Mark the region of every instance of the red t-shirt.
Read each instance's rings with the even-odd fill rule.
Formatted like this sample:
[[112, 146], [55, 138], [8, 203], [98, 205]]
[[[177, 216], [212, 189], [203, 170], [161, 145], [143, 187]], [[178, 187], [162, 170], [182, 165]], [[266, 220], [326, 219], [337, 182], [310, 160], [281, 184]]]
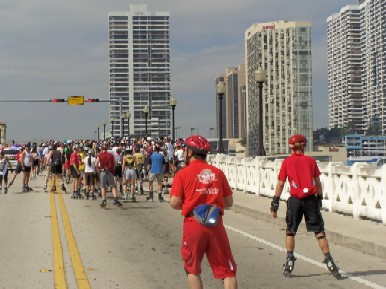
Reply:
[[78, 167], [80, 163], [80, 158], [77, 152], [78, 151], [75, 151], [71, 153], [70, 158], [70, 165], [74, 165]]
[[304, 198], [312, 194], [316, 194], [317, 193], [314, 179], [320, 176], [320, 172], [315, 159], [309, 156], [305, 156], [304, 154], [293, 153], [292, 155], [284, 160], [281, 167], [278, 178], [281, 181], [285, 182], [287, 177], [289, 182], [291, 195], [300, 199]]
[[112, 173], [114, 172], [115, 164], [114, 155], [106, 151], [104, 151], [99, 154], [99, 168], [102, 170], [106, 168]]
[[170, 194], [181, 198], [182, 204], [182, 216], [188, 216], [196, 206], [203, 204], [208, 204], [217, 205], [221, 210], [224, 215], [224, 197], [232, 195], [233, 193], [223, 172], [219, 169], [209, 164], [202, 160], [195, 160], [190, 162], [188, 166], [179, 171], [174, 178]]

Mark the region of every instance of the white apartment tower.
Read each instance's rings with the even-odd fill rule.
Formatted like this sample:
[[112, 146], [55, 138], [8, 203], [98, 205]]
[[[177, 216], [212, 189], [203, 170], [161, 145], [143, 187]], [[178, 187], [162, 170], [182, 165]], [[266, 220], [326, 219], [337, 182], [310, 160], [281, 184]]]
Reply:
[[339, 13], [335, 13], [327, 18], [327, 39], [328, 61], [328, 86], [329, 108], [329, 128], [348, 128], [353, 129], [357, 133], [363, 133], [365, 128], [364, 117], [364, 100], [362, 92], [361, 69], [361, 32], [360, 9], [359, 5], [348, 5], [341, 9]]
[[[170, 135], [171, 131], [170, 126], [171, 122], [170, 101], [171, 90], [170, 81], [170, 37], [169, 12], [158, 12], [152, 13], [148, 11], [146, 4], [129, 4], [129, 11], [109, 12], [108, 16], [109, 26], [109, 87], [110, 109], [110, 124], [112, 128], [112, 136], [126, 135], [144, 136], [147, 130], [147, 135], [155, 137]], [[128, 122], [127, 112], [131, 114]], [[148, 113], [144, 109], [147, 105]]]
[[263, 86], [262, 96], [263, 100], [263, 144], [267, 155], [284, 154], [289, 153], [288, 140], [292, 134], [304, 134], [308, 140], [307, 150], [313, 150], [312, 88], [311, 36], [311, 23], [298, 21], [292, 22], [283, 20], [269, 23], [256, 23], [245, 31], [246, 92], [247, 96], [246, 106], [247, 116], [247, 144], [249, 157], [258, 155], [259, 125], [259, 110], [258, 103], [259, 93], [257, 84], [254, 77], [257, 69], [261, 66], [266, 72], [266, 81]]
[[365, 113], [366, 111], [365, 125], [367, 129], [374, 125], [379, 126], [382, 134], [386, 134], [386, 0], [367, 0], [360, 3], [361, 13], [361, 40], [362, 62], [362, 74], [363, 96], [365, 100]]

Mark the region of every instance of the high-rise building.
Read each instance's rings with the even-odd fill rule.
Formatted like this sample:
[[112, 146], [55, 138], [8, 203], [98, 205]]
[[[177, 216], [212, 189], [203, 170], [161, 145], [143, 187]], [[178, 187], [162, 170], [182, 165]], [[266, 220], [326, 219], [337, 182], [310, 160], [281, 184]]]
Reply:
[[237, 69], [238, 73], [238, 105], [237, 103], [238, 111], [238, 119], [237, 123], [238, 127], [238, 133], [237, 138], [245, 138], [246, 136], [246, 85], [245, 68], [245, 64], [240, 64]]
[[362, 78], [363, 96], [365, 100], [365, 115], [366, 113], [365, 124], [367, 131], [375, 126], [379, 128], [379, 133], [386, 134], [386, 12], [386, 0], [367, 0], [360, 4], [361, 12], [361, 41], [362, 63]]
[[339, 13], [335, 13], [327, 18], [327, 40], [328, 62], [328, 86], [329, 108], [329, 128], [345, 128], [353, 130], [357, 133], [364, 133], [364, 101], [362, 92], [361, 71], [361, 39], [360, 9], [359, 5], [348, 5], [341, 9]]
[[[259, 138], [263, 137], [263, 144], [265, 152], [269, 155], [289, 153], [288, 140], [291, 135], [297, 133], [305, 135], [308, 139], [307, 150], [313, 150], [312, 89], [311, 35], [311, 24], [307, 22], [291, 22], [282, 20], [274, 22], [254, 24], [245, 31], [245, 54], [247, 106], [247, 155], [252, 156], [258, 155], [259, 147]], [[255, 80], [255, 71], [261, 66], [266, 72], [266, 80], [263, 86], [262, 100], [263, 136], [259, 136], [259, 95], [258, 86]]]
[[[171, 122], [170, 99], [171, 92], [170, 81], [170, 36], [169, 12], [158, 12], [152, 13], [148, 11], [146, 4], [129, 4], [129, 11], [109, 12], [109, 75], [110, 121], [113, 136], [126, 135], [144, 136], [146, 127], [149, 134], [154, 137], [170, 135], [171, 131]], [[121, 118], [130, 111], [130, 121]], [[143, 112], [147, 105], [149, 113]]]
[[340, 13], [336, 13], [328, 18], [328, 59], [330, 118], [330, 127], [347, 127], [356, 133], [385, 134], [386, 130], [386, 16], [386, 0], [361, 0], [359, 5], [349, 5], [341, 9]]
[[[241, 64], [237, 67], [227, 67], [225, 70], [225, 74], [217, 76], [215, 82], [216, 86], [219, 81], [225, 82], [225, 92], [222, 103], [222, 136], [227, 139], [238, 138], [244, 138], [246, 135], [246, 108], [245, 65]], [[216, 95], [216, 100], [217, 104], [216, 109], [216, 115], [219, 115], [220, 106], [219, 105], [218, 95]], [[219, 135], [219, 126], [220, 124], [219, 119], [217, 116], [217, 135]]]

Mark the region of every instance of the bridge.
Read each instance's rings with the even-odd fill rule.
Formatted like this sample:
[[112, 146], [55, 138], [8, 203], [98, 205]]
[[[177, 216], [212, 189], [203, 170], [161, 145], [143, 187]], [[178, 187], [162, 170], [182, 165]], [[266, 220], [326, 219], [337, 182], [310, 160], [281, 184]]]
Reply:
[[[318, 163], [321, 174], [320, 178], [323, 186], [323, 192], [324, 196], [323, 207], [330, 212], [338, 212], [351, 215], [355, 219], [361, 219], [366, 218], [386, 224], [386, 167], [385, 165], [380, 168], [362, 163], [356, 163], [350, 167], [346, 166], [341, 163], [327, 162]], [[281, 166], [282, 160], [269, 161], [266, 157], [244, 158], [219, 154], [208, 156], [209, 162], [223, 170], [229, 181], [230, 185], [234, 189], [269, 197], [273, 197], [279, 171]], [[289, 197], [288, 188], [288, 182], [281, 197], [284, 201]]]

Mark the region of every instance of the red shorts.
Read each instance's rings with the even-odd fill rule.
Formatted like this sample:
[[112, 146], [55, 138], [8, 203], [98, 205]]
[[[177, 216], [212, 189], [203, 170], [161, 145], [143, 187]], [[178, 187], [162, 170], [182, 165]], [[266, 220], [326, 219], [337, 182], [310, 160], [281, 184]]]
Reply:
[[201, 263], [205, 253], [212, 269], [214, 278], [218, 278], [235, 277], [237, 268], [236, 264], [233, 258], [228, 238], [221, 217], [215, 227], [206, 227], [200, 224], [192, 217], [187, 217], [184, 221], [182, 242], [181, 249], [181, 253], [185, 268], [189, 273], [197, 275], [201, 273]]
[[70, 161], [68, 160], [66, 160], [64, 165], [64, 169], [66, 170], [69, 169], [70, 165]]

